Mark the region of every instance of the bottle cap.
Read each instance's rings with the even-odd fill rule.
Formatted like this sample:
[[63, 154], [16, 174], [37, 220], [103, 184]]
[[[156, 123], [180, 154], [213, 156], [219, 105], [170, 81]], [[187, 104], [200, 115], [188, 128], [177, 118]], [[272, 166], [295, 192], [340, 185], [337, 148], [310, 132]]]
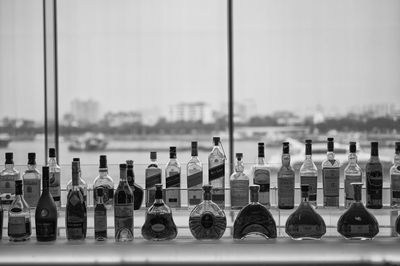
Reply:
[[7, 164], [11, 164], [15, 163], [13, 161], [13, 154], [12, 152], [8, 152], [6, 153], [5, 154], [5, 161], [6, 159], [5, 163]]
[[162, 184], [156, 184], [155, 187], [156, 187], [155, 198], [156, 199], [162, 199], [163, 197]]
[[309, 139], [305, 141], [305, 154], [307, 155], [311, 155], [312, 153], [312, 140], [309, 140]]
[[22, 193], [22, 189], [23, 183], [22, 185], [22, 180], [15, 180], [15, 193], [16, 195], [20, 195], [24, 194]]
[[371, 156], [377, 156], [379, 155], [378, 148], [378, 142], [371, 142]]
[[170, 153], [170, 158], [172, 159], [176, 159], [176, 147], [175, 146], [171, 146], [169, 151]]
[[283, 154], [289, 154], [289, 142], [283, 142], [282, 146], [283, 144]]
[[356, 153], [356, 142], [349, 142], [349, 149], [350, 153]]
[[73, 161], [80, 162], [80, 158], [73, 158]]
[[36, 163], [36, 153], [35, 153], [31, 152], [33, 153], [28, 153], [28, 164], [33, 165], [37, 164]]
[[236, 153], [236, 157], [238, 161], [241, 161], [243, 157], [243, 153]]
[[151, 152], [150, 153], [150, 159], [152, 160], [156, 160], [157, 158], [157, 152], [153, 151]]
[[103, 188], [102, 187], [98, 187], [96, 190], [96, 193], [98, 197], [102, 197], [104, 195]]
[[125, 163], [121, 163], [123, 164], [119, 164], [119, 168], [122, 169], [126, 169], [127, 168], [127, 164]]
[[220, 142], [220, 137], [213, 137], [213, 142], [215, 146], [218, 146]]
[[400, 142], [396, 142], [395, 145], [395, 152], [396, 154], [400, 154]]
[[334, 138], [330, 137], [331, 138], [327, 138], [327, 148], [328, 152], [333, 152], [334, 150]]
[[56, 152], [55, 148], [49, 148], [49, 157], [51, 158], [55, 158], [56, 156]]
[[100, 155], [99, 164], [99, 168], [107, 168], [107, 156], [105, 155]]
[[206, 184], [207, 185], [203, 185], [202, 190], [203, 188], [203, 191], [207, 192], [211, 192], [212, 188], [212, 185]]
[[78, 174], [79, 172], [79, 162], [77, 161], [72, 161], [72, 174], [75, 175], [73, 174]]
[[191, 156], [198, 156], [198, 145], [197, 141], [192, 141], [191, 144]]
[[134, 161], [132, 160], [126, 160], [127, 167], [128, 169], [132, 169], [133, 167]]
[[265, 156], [265, 147], [263, 142], [259, 142], [258, 145], [258, 157], [260, 158], [264, 158]]

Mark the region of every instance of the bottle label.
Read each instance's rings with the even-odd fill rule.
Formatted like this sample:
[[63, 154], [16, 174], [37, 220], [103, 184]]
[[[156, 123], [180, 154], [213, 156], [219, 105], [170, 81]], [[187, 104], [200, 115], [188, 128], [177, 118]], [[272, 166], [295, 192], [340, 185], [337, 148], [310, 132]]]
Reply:
[[391, 177], [391, 184], [392, 198], [395, 199], [400, 199], [400, 174], [392, 174]]
[[362, 234], [369, 233], [369, 225], [350, 225], [350, 232], [354, 234]]
[[378, 206], [382, 204], [382, 185], [383, 181], [382, 174], [382, 169], [380, 164], [378, 165], [370, 165], [371, 168], [376, 168], [368, 171], [366, 171], [367, 195], [367, 205]]
[[319, 226], [315, 225], [306, 225], [302, 224], [304, 225], [298, 225], [298, 232], [303, 232], [301, 233], [307, 234], [315, 232], [318, 232], [320, 230]]
[[165, 230], [165, 225], [163, 224], [155, 223], [157, 224], [153, 224], [151, 227], [151, 229], [155, 232], [161, 232]]
[[231, 206], [234, 207], [242, 207], [246, 206], [249, 202], [249, 181], [247, 180], [234, 180], [230, 182], [231, 188]]
[[50, 172], [49, 175], [49, 190], [54, 200], [54, 201], [59, 202], [61, 197], [60, 177], [60, 172]]
[[134, 207], [133, 203], [128, 203], [130, 204], [121, 204], [115, 205], [114, 212], [115, 210], [115, 232], [117, 232], [125, 228], [129, 230], [132, 234], [133, 236], [133, 213]]
[[2, 197], [2, 204], [11, 204], [15, 197], [15, 181], [17, 177], [17, 175], [5, 175], [0, 177], [0, 194], [4, 194]]
[[188, 190], [188, 197], [189, 205], [196, 205], [200, 203], [202, 198], [202, 191], [203, 175], [203, 171], [198, 171], [200, 172], [190, 173], [187, 178]]
[[300, 176], [301, 184], [302, 185], [308, 184], [309, 186], [309, 201], [317, 201], [317, 176]]
[[169, 222], [168, 221], [167, 219], [162, 216], [156, 215], [158, 216], [155, 216], [150, 220], [151, 228], [152, 231], [158, 233], [160, 233], [166, 230]]
[[56, 233], [56, 224], [53, 222], [37, 222], [36, 225], [36, 234], [40, 236], [54, 236]]
[[254, 172], [254, 184], [259, 185], [260, 185], [260, 189], [259, 192], [269, 192], [270, 184], [270, 173], [268, 170], [262, 169], [256, 169]]
[[225, 177], [225, 164], [224, 162], [221, 164], [217, 165], [210, 168], [209, 169], [209, 182], [210, 182], [219, 178], [224, 177]]
[[278, 196], [279, 206], [293, 206], [294, 204], [294, 176], [292, 175], [283, 175], [279, 177], [278, 178]]
[[351, 183], [358, 182], [362, 182], [362, 178], [361, 175], [353, 176], [355, 175], [346, 175], [344, 181], [345, 199], [348, 200], [354, 200], [354, 190], [352, 185], [351, 184]]
[[200, 224], [201, 224], [203, 228], [208, 229], [212, 227], [214, 225], [215, 221], [215, 216], [210, 212], [207, 211], [203, 213], [200, 218]]
[[107, 215], [106, 210], [95, 210], [95, 218], [94, 216], [95, 224], [95, 231], [106, 231], [107, 229]]
[[180, 172], [170, 171], [172, 172], [169, 172], [167, 177], [166, 178], [166, 188], [173, 187], [180, 187]]
[[16, 235], [25, 234], [26, 232], [26, 218], [24, 217], [18, 217], [10, 216], [8, 222], [8, 231], [9, 235]]
[[84, 219], [75, 215], [67, 215], [66, 224], [67, 236], [83, 236], [84, 234], [84, 225], [85, 227]]
[[190, 188], [194, 187], [198, 187], [199, 184], [201, 187], [203, 180], [203, 173], [204, 172], [201, 171], [188, 175], [187, 180], [187, 187]]
[[340, 169], [338, 168], [323, 168], [322, 171], [323, 179], [324, 197], [339, 197], [339, 187], [340, 173]]
[[[112, 205], [114, 196], [114, 188], [109, 185], [101, 185], [94, 188], [94, 192], [97, 188], [102, 188], [104, 193], [103, 198], [104, 205]], [[98, 201], [97, 193], [93, 193], [94, 197], [94, 204], [96, 205]], [[86, 203], [86, 200], [85, 201]]]
[[147, 189], [155, 187], [156, 184], [160, 184], [161, 182], [161, 169], [157, 168], [147, 168], [145, 172], [146, 178], [146, 187]]
[[30, 180], [24, 179], [23, 183], [24, 187], [24, 198], [30, 207], [36, 207], [38, 201], [40, 197], [40, 179], [32, 180]]

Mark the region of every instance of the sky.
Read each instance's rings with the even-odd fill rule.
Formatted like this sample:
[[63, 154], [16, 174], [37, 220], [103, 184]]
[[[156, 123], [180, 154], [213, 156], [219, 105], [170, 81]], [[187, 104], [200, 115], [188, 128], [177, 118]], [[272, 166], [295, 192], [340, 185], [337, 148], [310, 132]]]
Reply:
[[[226, 101], [227, 89], [226, 0], [171, 0], [167, 1], [159, 0], [58, 0], [59, 99], [61, 116], [70, 110], [70, 103], [74, 98], [99, 100], [102, 111], [139, 110], [166, 110], [169, 105], [181, 102], [205, 101], [218, 109]], [[377, 103], [396, 103], [400, 97], [400, 1], [394, 0], [234, 0], [234, 45], [235, 101], [254, 101], [258, 113], [266, 115], [278, 110], [302, 111], [320, 106], [331, 109], [346, 110], [353, 106]], [[40, 120], [43, 116], [43, 48], [42, 1], [0, 0], [0, 117], [7, 116]]]

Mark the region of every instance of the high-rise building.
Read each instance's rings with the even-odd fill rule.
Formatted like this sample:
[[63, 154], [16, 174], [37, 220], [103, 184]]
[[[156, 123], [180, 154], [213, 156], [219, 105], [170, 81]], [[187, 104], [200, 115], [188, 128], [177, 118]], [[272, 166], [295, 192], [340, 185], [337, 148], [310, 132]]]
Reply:
[[213, 113], [211, 107], [207, 104], [203, 102], [197, 102], [195, 103], [181, 103], [174, 105], [170, 105], [169, 115], [167, 118], [169, 122], [176, 122], [180, 121], [191, 122], [197, 122], [201, 121], [203, 123], [213, 123], [214, 121]]
[[76, 121], [80, 124], [88, 124], [98, 122], [100, 117], [99, 110], [99, 103], [96, 101], [90, 99], [86, 100], [74, 99], [71, 103], [71, 113]]

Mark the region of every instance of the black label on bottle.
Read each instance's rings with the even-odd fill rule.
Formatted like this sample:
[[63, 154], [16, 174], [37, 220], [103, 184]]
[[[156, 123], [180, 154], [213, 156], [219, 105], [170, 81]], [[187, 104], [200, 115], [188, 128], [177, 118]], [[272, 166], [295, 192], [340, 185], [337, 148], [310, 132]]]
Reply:
[[203, 227], [207, 229], [210, 228], [214, 225], [214, 222], [215, 218], [213, 214], [209, 212], [206, 212], [202, 214], [200, 218], [200, 222]]
[[209, 169], [209, 182], [210, 182], [221, 177], [225, 176], [225, 163], [218, 165]]
[[260, 188], [259, 192], [269, 192], [270, 188], [270, 184], [257, 184], [261, 187]]
[[203, 172], [202, 171], [188, 176], [187, 179], [187, 187], [190, 188], [199, 185], [203, 184], [202, 183]]
[[40, 221], [36, 222], [36, 232], [37, 236], [46, 237], [51, 237], [55, 235], [56, 233], [56, 226], [55, 222], [45, 221], [47, 222], [38, 222]]
[[173, 187], [179, 187], [180, 185], [180, 173], [174, 172], [176, 173], [174, 173], [170, 176], [166, 178], [166, 188]]

